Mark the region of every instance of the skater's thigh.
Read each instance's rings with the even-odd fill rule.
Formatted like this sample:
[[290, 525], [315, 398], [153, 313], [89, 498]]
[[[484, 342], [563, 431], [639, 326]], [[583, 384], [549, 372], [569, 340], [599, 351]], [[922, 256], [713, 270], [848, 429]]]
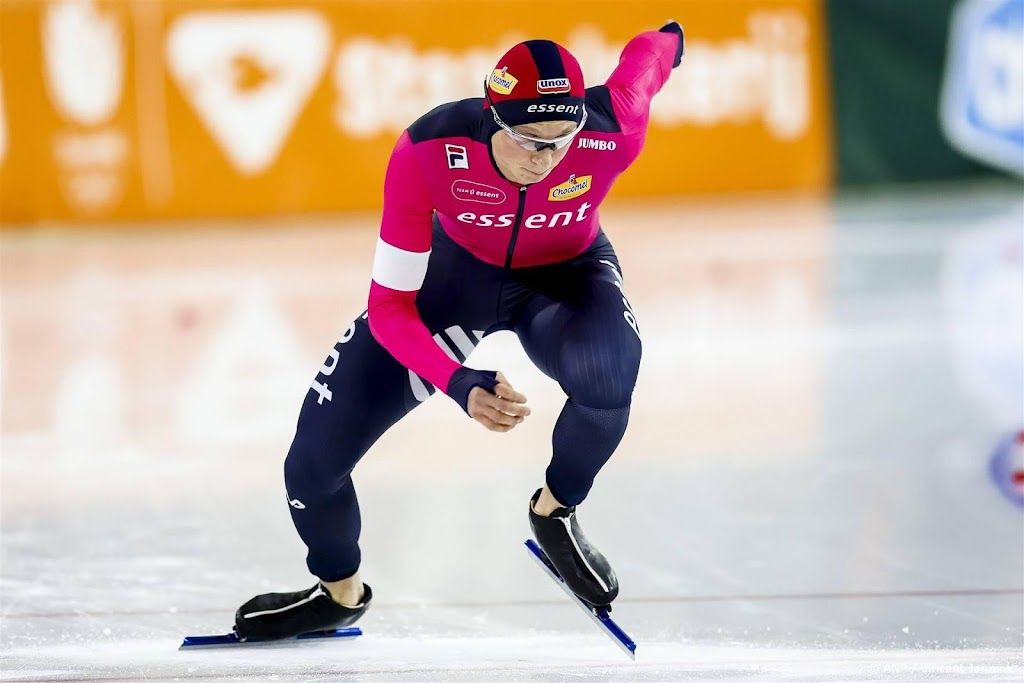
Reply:
[[286, 468], [288, 477], [340, 479], [346, 476], [359, 459], [381, 435], [420, 402], [414, 395], [409, 372], [372, 336], [364, 313], [342, 333], [315, 376], [304, 398]]
[[636, 380], [642, 349], [638, 326], [630, 304], [624, 295], [621, 276], [616, 268], [608, 261], [592, 261], [567, 271], [564, 292], [549, 290], [532, 298], [524, 308], [514, 327], [527, 354], [543, 372], [557, 381], [568, 395], [582, 405], [599, 408], [617, 407], [628, 403]]

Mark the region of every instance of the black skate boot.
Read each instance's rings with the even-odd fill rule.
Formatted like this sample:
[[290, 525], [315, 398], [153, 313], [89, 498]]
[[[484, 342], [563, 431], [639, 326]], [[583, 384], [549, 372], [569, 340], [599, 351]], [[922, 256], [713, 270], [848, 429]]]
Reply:
[[536, 541], [555, 567], [567, 586], [582, 600], [593, 607], [609, 607], [619, 592], [617, 577], [604, 556], [588, 542], [579, 526], [575, 513], [575, 506], [557, 509], [547, 518], [535, 513], [533, 507], [542, 492], [539, 488], [530, 501], [529, 519]]
[[360, 604], [355, 607], [346, 607], [334, 601], [325, 587], [319, 583], [308, 590], [289, 593], [270, 593], [256, 596], [242, 605], [236, 612], [235, 630], [242, 641], [269, 640], [287, 638], [307, 632], [341, 628], [351, 625], [361, 617], [368, 607], [372, 599], [372, 592], [369, 585], [364, 584], [364, 593]]

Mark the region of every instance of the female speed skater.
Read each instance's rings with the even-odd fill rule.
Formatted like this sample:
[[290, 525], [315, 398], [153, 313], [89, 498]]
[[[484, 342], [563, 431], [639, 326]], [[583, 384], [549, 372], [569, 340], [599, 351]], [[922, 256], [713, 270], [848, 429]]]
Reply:
[[283, 471], [293, 524], [308, 549], [307, 565], [318, 584], [304, 591], [257, 595], [237, 609], [235, 628], [241, 640], [274, 639], [353, 624], [368, 609], [373, 593], [360, 577], [360, 512], [350, 474], [358, 461], [384, 432], [439, 388], [473, 419], [491, 431], [508, 432], [530, 415], [525, 399], [500, 372], [475, 370], [461, 364], [482, 337], [499, 330], [513, 330], [533, 363], [561, 386], [567, 397], [552, 435], [552, 455], [543, 486], [531, 496], [528, 517], [536, 539], [572, 591], [591, 606], [609, 606], [618, 594], [618, 581], [607, 559], [584, 537], [575, 512], [624, 435], [642, 353], [638, 324], [623, 291], [623, 279], [614, 248], [601, 228], [598, 209], [617, 177], [639, 156], [645, 137], [651, 102], [683, 57], [683, 31], [675, 21], [630, 39], [607, 83], [586, 89], [579, 62], [562, 46], [544, 39], [515, 44], [499, 61], [484, 83], [484, 96], [440, 105], [403, 131], [392, 152], [385, 176], [382, 223], [374, 257], [367, 309], [340, 337], [307, 391]]

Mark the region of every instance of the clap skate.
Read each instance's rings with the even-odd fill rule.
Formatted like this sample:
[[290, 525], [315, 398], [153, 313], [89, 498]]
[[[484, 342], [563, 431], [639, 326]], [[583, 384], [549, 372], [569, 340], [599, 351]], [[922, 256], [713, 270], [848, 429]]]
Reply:
[[636, 643], [610, 618], [611, 604], [619, 592], [617, 577], [604, 556], [586, 540], [576, 519], [575, 506], [557, 509], [547, 518], [534, 512], [533, 507], [542, 491], [538, 490], [531, 499], [529, 517], [536, 541], [529, 539], [525, 544], [531, 555], [549, 575], [628, 656], [635, 658]]
[[363, 634], [360, 628], [350, 626], [365, 613], [372, 599], [372, 589], [364, 583], [364, 593], [359, 605], [350, 608], [334, 601], [325, 587], [319, 582], [313, 587], [299, 592], [263, 594], [250, 599], [237, 610], [234, 631], [230, 634], [207, 636], [187, 636], [179, 649], [187, 648], [275, 642], [280, 641], [354, 637]]

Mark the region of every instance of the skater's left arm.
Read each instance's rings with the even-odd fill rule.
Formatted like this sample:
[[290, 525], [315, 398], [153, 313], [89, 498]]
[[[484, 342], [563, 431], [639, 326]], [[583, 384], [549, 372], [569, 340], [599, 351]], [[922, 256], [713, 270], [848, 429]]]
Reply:
[[619, 63], [606, 82], [616, 117], [624, 133], [641, 133], [646, 130], [651, 100], [661, 89], [667, 81], [673, 69], [681, 64], [684, 48], [683, 30], [677, 22], [670, 21], [657, 31], [647, 31], [636, 36], [628, 42], [621, 53]]

